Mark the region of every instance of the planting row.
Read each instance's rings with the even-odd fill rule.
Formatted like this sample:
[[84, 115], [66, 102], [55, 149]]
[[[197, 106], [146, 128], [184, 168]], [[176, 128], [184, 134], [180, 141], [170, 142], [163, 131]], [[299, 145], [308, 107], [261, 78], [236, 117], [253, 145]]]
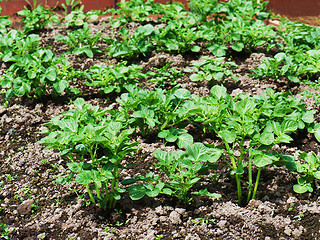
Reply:
[[[126, 92], [117, 100], [122, 106], [118, 109], [101, 109], [97, 106], [85, 105], [83, 98], [78, 98], [74, 103], [76, 108], [64, 113], [62, 119], [59, 115], [45, 125], [49, 127], [42, 132], [48, 135], [38, 142], [61, 151], [61, 156], [67, 160], [70, 174], [57, 180], [60, 184], [74, 180], [79, 183], [85, 185], [92, 201], [98, 201], [100, 208], [113, 208], [120, 195], [126, 189], [119, 185], [119, 173], [128, 166], [122, 166], [122, 160], [136, 150], [137, 142], [131, 142], [129, 137], [136, 132], [144, 136], [151, 133], [156, 133], [163, 142], [175, 142], [179, 148], [184, 149], [169, 153], [158, 150], [153, 154], [159, 161], [156, 165], [167, 177], [169, 181], [165, 181], [153, 172], [147, 175], [123, 180], [122, 185], [130, 185], [129, 190], [130, 197], [134, 200], [142, 198], [145, 194], [153, 198], [160, 193], [172, 195], [187, 203], [191, 200], [188, 190], [199, 180], [201, 175], [206, 175], [209, 171], [217, 168], [216, 162], [220, 157], [226, 162], [232, 176], [236, 178], [238, 193], [238, 202], [241, 203], [243, 197], [241, 180], [245, 171], [248, 172], [247, 187], [247, 202], [255, 197], [258, 187], [261, 170], [265, 167], [273, 165], [284, 166], [301, 174], [297, 184], [293, 187], [297, 193], [312, 192], [314, 179], [319, 179], [319, 158], [314, 155], [301, 154], [300, 157], [305, 160], [305, 165], [295, 161], [294, 156], [283, 155], [271, 150], [276, 144], [289, 143], [294, 140], [289, 136], [300, 130], [313, 131], [313, 126], [315, 110], [305, 110], [305, 105], [302, 101], [284, 94], [274, 93], [271, 89], [267, 89], [268, 94], [251, 97], [241, 94], [233, 98], [227, 93], [225, 87], [215, 86], [211, 89], [211, 95], [207, 98], [190, 94], [188, 90], [176, 87], [166, 92], [160, 89], [150, 91], [129, 85]], [[185, 128], [189, 123], [221, 140], [223, 144], [218, 146], [204, 143], [194, 143], [193, 138]], [[195, 194], [217, 197], [220, 195], [209, 193], [205, 188]], [[253, 172], [253, 165], [259, 169], [254, 181]], [[240, 149], [240, 155], [236, 154], [236, 149]]]

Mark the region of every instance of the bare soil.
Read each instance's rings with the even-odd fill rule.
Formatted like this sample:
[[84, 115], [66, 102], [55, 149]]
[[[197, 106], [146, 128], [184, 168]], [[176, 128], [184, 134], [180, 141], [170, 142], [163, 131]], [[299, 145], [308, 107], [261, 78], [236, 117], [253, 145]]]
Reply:
[[[84, 188], [76, 183], [60, 185], [53, 182], [57, 175], [66, 171], [66, 166], [58, 151], [44, 150], [44, 146], [37, 144], [41, 137], [42, 124], [70, 108], [70, 98], [64, 97], [56, 99], [46, 97], [40, 100], [21, 98], [14, 98], [10, 100], [8, 107], [0, 107], [0, 180], [1, 184], [0, 197], [0, 221], [12, 229], [8, 239], [162, 239], [214, 239], [320, 239], [320, 198], [317, 190], [313, 193], [298, 195], [291, 188], [296, 182], [297, 176], [280, 167], [273, 167], [263, 170], [256, 200], [251, 200], [247, 206], [237, 206], [236, 183], [225, 169], [219, 171], [220, 179], [214, 184], [203, 180], [196, 188], [206, 185], [210, 191], [220, 193], [223, 197], [217, 200], [206, 197], [196, 197], [191, 205], [185, 205], [172, 198], [162, 195], [154, 199], [145, 197], [138, 201], [132, 201], [127, 194], [123, 195], [114, 211], [103, 211], [91, 204]], [[250, 76], [250, 70], [255, 67], [270, 53], [254, 53], [249, 56], [233, 56], [234, 61], [239, 65], [235, 71], [239, 79], [239, 83], [229, 78], [224, 84], [232, 95], [243, 93], [250, 95], [261, 94], [269, 87], [280, 92], [289, 91], [306, 102], [308, 109], [319, 109], [312, 98], [303, 97], [300, 93], [306, 90], [319, 94], [315, 89], [305, 85], [294, 85], [283, 82], [255, 79]], [[139, 174], [143, 175], [153, 169], [155, 160], [152, 153], [157, 149], [175, 150], [174, 146], [163, 146], [157, 138], [147, 139], [135, 136], [141, 150], [135, 153], [134, 158], [127, 158], [126, 161], [136, 162], [138, 167], [129, 168], [122, 173], [123, 178]], [[172, 55], [165, 53], [154, 53], [147, 58], [141, 59], [134, 63], [143, 65], [145, 72], [152, 66], [161, 66], [170, 61], [174, 62], [172, 66], [181, 69], [200, 59], [202, 55]], [[300, 151], [320, 153], [320, 146], [312, 135], [300, 131], [295, 137], [295, 142], [289, 145], [282, 145], [277, 147], [281, 153], [296, 154]], [[97, 63], [114, 64], [122, 60], [112, 59], [106, 55], [105, 44], [101, 43], [99, 47], [104, 53], [91, 59], [75, 56], [67, 56], [73, 67], [84, 70]], [[43, 47], [49, 47], [59, 55], [63, 53], [68, 47], [54, 40], [56, 34], [67, 34], [67, 29], [62, 27], [40, 33]], [[193, 93], [205, 96], [209, 95], [210, 87], [208, 82], [191, 82], [186, 75], [177, 82]], [[116, 96], [104, 96], [87, 89], [80, 97], [84, 97], [89, 104], [107, 106], [113, 103]], [[93, 32], [102, 31], [104, 35], [110, 35], [110, 28], [105, 18], [89, 25]], [[196, 141], [215, 141], [209, 136], [199, 133]], [[145, 80], [140, 84], [151, 89], [155, 86]], [[0, 72], [4, 73], [7, 66], [3, 63]], [[138, 27], [133, 24], [132, 29]]]

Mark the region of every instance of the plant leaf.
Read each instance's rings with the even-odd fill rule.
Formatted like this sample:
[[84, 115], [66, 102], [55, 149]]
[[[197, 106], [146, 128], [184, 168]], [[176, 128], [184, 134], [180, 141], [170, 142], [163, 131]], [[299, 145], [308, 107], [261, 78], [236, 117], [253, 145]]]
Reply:
[[140, 185], [131, 185], [129, 188], [129, 195], [132, 200], [138, 200], [145, 196], [146, 190], [146, 189], [143, 185], [139, 184]]

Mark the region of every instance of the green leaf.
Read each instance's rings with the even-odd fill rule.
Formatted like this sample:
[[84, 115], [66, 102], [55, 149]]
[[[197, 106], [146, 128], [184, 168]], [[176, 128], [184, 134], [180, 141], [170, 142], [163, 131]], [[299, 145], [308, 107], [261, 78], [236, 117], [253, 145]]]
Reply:
[[199, 52], [201, 50], [200, 46], [196, 45], [195, 45], [191, 47], [191, 51], [194, 52]]
[[185, 133], [183, 134], [178, 137], [177, 144], [179, 148], [186, 148], [192, 145], [193, 143], [193, 136], [187, 133]]
[[316, 112], [316, 110], [311, 110], [304, 112], [302, 115], [302, 119], [305, 123], [309, 123], [309, 124], [313, 122], [314, 120], [314, 115]]
[[313, 171], [313, 175], [316, 179], [320, 179], [320, 171], [315, 171], [314, 173]]
[[231, 47], [232, 47], [232, 49], [238, 52], [241, 52], [243, 50], [244, 46], [245, 45], [241, 42], [234, 42]]
[[267, 153], [262, 153], [262, 152], [254, 156], [254, 162], [257, 167], [264, 167], [268, 165], [273, 163], [273, 162], [278, 160], [278, 158], [271, 154]]
[[138, 200], [145, 196], [146, 190], [144, 186], [140, 184], [138, 185], [131, 185], [129, 188], [129, 195], [132, 200]]
[[288, 135], [286, 134], [282, 134], [276, 138], [276, 143], [289, 143], [294, 140]]
[[58, 122], [59, 127], [62, 129], [66, 130], [70, 130], [72, 132], [76, 133], [78, 130], [78, 125], [75, 119], [71, 118], [69, 119], [62, 119], [62, 120]]
[[163, 188], [162, 191], [162, 193], [167, 195], [171, 196], [173, 193], [172, 189], [168, 188]]
[[190, 77], [190, 80], [193, 81], [202, 81], [204, 79], [202, 75], [197, 73], [193, 73]]
[[236, 132], [233, 130], [224, 130], [220, 132], [219, 133], [220, 137], [224, 140], [222, 141], [226, 141], [227, 143], [231, 143], [235, 142], [237, 135], [236, 137]]
[[184, 99], [191, 98], [191, 93], [186, 89], [184, 88], [180, 88], [178, 89], [174, 92], [174, 96], [180, 99]]
[[286, 54], [282, 52], [278, 53], [273, 57], [279, 62], [282, 61], [286, 56]]
[[71, 171], [75, 173], [79, 173], [82, 169], [84, 163], [82, 162], [79, 163], [75, 162], [70, 162], [66, 164]]
[[320, 142], [320, 128], [318, 128], [314, 130], [314, 135], [318, 142]]
[[221, 195], [216, 193], [211, 193], [207, 191], [209, 190], [205, 189], [202, 189], [196, 192], [193, 192], [194, 195], [205, 196], [206, 196], [218, 199], [219, 198], [221, 198]]
[[160, 138], [166, 138], [170, 133], [170, 131], [168, 130], [163, 130], [159, 132], [157, 136]]
[[263, 132], [260, 137], [259, 140], [260, 143], [264, 145], [271, 145], [274, 141], [274, 134], [269, 132]]
[[81, 172], [76, 176], [75, 181], [81, 184], [86, 185], [91, 183], [92, 181], [93, 183], [93, 177], [91, 171], [85, 170]]
[[122, 186], [123, 185], [130, 185], [138, 181], [140, 179], [134, 178], [128, 178], [121, 181]]
[[247, 165], [247, 163], [244, 163], [240, 164], [237, 168], [235, 172], [237, 175], [242, 175], [244, 173], [244, 169]]
[[222, 98], [226, 96], [227, 89], [225, 87], [217, 85], [216, 85], [212, 87], [211, 90], [212, 95], [220, 100]]
[[308, 191], [308, 187], [304, 185], [295, 184], [293, 187], [293, 190], [297, 193], [302, 194]]
[[87, 57], [92, 58], [93, 58], [93, 54], [92, 50], [88, 48], [84, 48], [83, 51], [87, 56]]
[[80, 110], [82, 110], [83, 106], [84, 106], [85, 100], [82, 98], [78, 98], [74, 101], [74, 105]]
[[296, 121], [287, 120], [283, 122], [282, 121], [281, 128], [282, 133], [288, 133], [288, 132], [290, 133], [296, 131], [298, 127], [298, 125]]
[[53, 86], [57, 93], [61, 94], [63, 92], [69, 87], [69, 85], [68, 81], [64, 80], [63, 80], [53, 83]]
[[20, 88], [15, 88], [14, 90], [14, 94], [19, 97], [21, 97], [25, 95], [26, 91], [24, 85], [24, 84], [19, 87]]
[[46, 71], [45, 75], [47, 79], [51, 81], [55, 81], [56, 79], [57, 74], [56, 71], [56, 67], [52, 66], [50, 66]]

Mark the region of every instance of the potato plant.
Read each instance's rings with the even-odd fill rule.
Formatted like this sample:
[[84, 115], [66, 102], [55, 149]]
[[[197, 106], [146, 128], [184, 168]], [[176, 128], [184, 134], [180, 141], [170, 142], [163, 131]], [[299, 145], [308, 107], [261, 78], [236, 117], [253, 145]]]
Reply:
[[68, 90], [69, 86], [68, 77], [72, 71], [68, 62], [66, 59], [56, 57], [54, 53], [50, 50], [38, 50], [33, 53], [25, 55], [19, 58], [14, 59], [15, 61], [8, 69], [6, 74], [0, 77], [0, 84], [2, 88], [6, 89], [6, 99], [10, 98], [14, 96], [20, 97], [25, 96], [39, 98], [46, 94], [59, 95], [66, 90]]
[[43, 30], [46, 26], [51, 27], [52, 27], [53, 23], [59, 23], [59, 17], [52, 12], [51, 9], [43, 8], [45, 7], [41, 4], [40, 4], [36, 6], [36, 0], [35, 0], [31, 10], [29, 10], [26, 6], [24, 10], [22, 10], [17, 13], [18, 15], [22, 16], [21, 21], [21, 22], [25, 23], [24, 30], [25, 33], [27, 33], [38, 30]]
[[117, 200], [121, 198], [120, 194], [126, 190], [119, 185], [119, 177], [121, 172], [124, 168], [122, 161], [125, 157], [135, 151], [138, 143], [134, 142], [129, 142], [129, 137], [135, 130], [128, 128], [123, 124], [105, 116], [105, 114], [108, 110], [101, 109], [97, 106], [93, 108], [91, 104], [85, 104], [84, 99], [78, 98], [74, 103], [76, 109], [67, 111], [61, 119], [60, 116], [54, 117], [51, 121], [46, 124], [49, 128], [43, 131], [47, 136], [41, 139], [38, 143], [47, 145], [46, 148], [51, 148], [61, 150], [61, 156], [67, 161], [66, 164], [71, 172], [68, 176], [59, 178], [56, 182], [63, 183], [73, 180], [85, 186], [92, 202], [97, 203], [99, 207], [105, 209], [109, 208], [111, 209], [115, 208]]
[[[231, 170], [231, 176], [235, 177], [237, 185], [238, 197], [239, 204], [241, 204], [243, 197], [241, 179], [244, 175], [246, 168], [248, 172], [247, 197], [247, 202], [255, 198], [258, 187], [261, 172], [264, 167], [274, 164], [283, 165], [292, 170], [294, 164], [291, 157], [279, 154], [270, 150], [274, 145], [284, 143], [289, 143], [293, 140], [290, 135], [300, 129], [306, 129], [314, 120], [315, 110], [306, 110], [301, 100], [293, 98], [285, 94], [274, 93], [271, 89], [267, 89], [268, 95], [263, 95], [252, 97], [240, 95], [234, 99], [226, 92], [226, 88], [219, 86], [214, 86], [211, 90], [212, 95], [208, 98], [195, 97], [195, 105], [200, 106], [194, 121], [204, 127], [206, 131], [211, 131], [221, 139], [225, 145], [220, 147], [222, 148], [226, 157], [225, 160]], [[254, 164], [258, 169], [255, 182], [253, 180], [253, 168]], [[235, 152], [239, 152], [238, 156]]]

